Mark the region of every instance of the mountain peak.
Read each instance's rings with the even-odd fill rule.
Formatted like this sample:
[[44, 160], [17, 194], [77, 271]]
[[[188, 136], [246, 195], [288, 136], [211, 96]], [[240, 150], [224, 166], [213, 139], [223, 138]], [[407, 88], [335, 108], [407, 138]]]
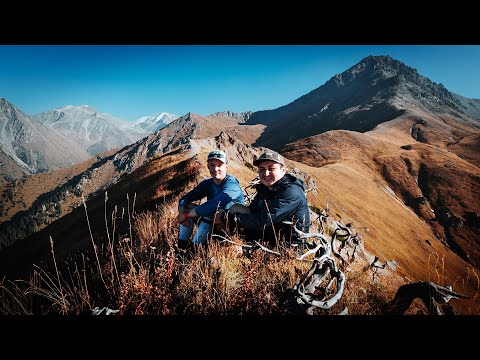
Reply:
[[368, 82], [375, 78], [383, 80], [399, 76], [416, 82], [423, 77], [418, 74], [417, 70], [406, 65], [402, 62], [394, 59], [390, 56], [386, 55], [375, 56], [369, 55], [346, 71], [333, 77], [326, 83], [337, 87], [348, 84], [354, 80], [360, 78], [368, 78]]
[[13, 104], [4, 98], [2, 97], [0, 97], [0, 109], [5, 112], [12, 113], [19, 111], [23, 113], [21, 110], [20, 110]]
[[278, 149], [283, 145], [301, 138], [333, 129], [343, 129], [363, 132], [371, 130], [380, 123], [392, 120], [403, 114], [409, 109], [422, 109], [433, 114], [449, 114], [458, 118], [466, 115], [473, 119], [480, 118], [480, 107], [476, 102], [456, 95], [450, 92], [441, 84], [437, 84], [402, 62], [386, 55], [378, 56], [369, 55], [347, 70], [334, 76], [323, 85], [289, 104], [273, 110], [253, 113], [247, 121], [248, 125], [261, 124], [269, 126], [257, 140], [256, 144], [274, 149]]
[[387, 55], [369, 55], [360, 61], [361, 64], [363, 62], [368, 63], [389, 63], [400, 62]]
[[352, 69], [356, 68], [360, 68], [367, 69], [367, 68], [374, 69], [381, 69], [385, 71], [396, 72], [397, 74], [400, 72], [406, 72], [416, 74], [418, 74], [416, 69], [411, 68], [400, 61], [395, 59], [388, 55], [381, 55], [377, 56], [369, 55], [363, 59], [356, 65]]
[[437, 103], [440, 100], [456, 110], [458, 105], [455, 98], [442, 84], [438, 84], [419, 74], [417, 70], [408, 66], [402, 62], [387, 55], [375, 56], [371, 55], [366, 57], [346, 71], [333, 77], [325, 84], [328, 89], [336, 91], [346, 87], [357, 87], [358, 91], [369, 88], [376, 91], [381, 97], [392, 96], [396, 93], [408, 93], [411, 97], [423, 102], [430, 101], [431, 109], [434, 110], [438, 108]]
[[68, 105], [55, 109], [60, 112], [69, 111], [80, 111], [90, 113], [97, 113], [96, 109], [88, 105], [78, 105], [80, 106], [72, 105]]
[[154, 133], [160, 129], [164, 127], [174, 120], [178, 118], [178, 115], [173, 114], [165, 112], [158, 112], [152, 115], [142, 117], [134, 121], [131, 127], [137, 131], [147, 134]]

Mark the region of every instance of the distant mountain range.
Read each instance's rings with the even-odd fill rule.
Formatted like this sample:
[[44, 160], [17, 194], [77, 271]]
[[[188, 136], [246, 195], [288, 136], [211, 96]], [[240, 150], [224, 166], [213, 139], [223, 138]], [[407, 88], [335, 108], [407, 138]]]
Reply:
[[[366, 249], [384, 259], [395, 259], [404, 278], [429, 281], [432, 253], [442, 260], [446, 276], [453, 285], [457, 278], [467, 276], [469, 268], [480, 269], [480, 185], [480, 100], [466, 98], [448, 91], [443, 85], [434, 83], [406, 65], [388, 56], [369, 56], [341, 74], [335, 75], [322, 86], [278, 109], [243, 113], [219, 112], [206, 116], [189, 113], [175, 119], [154, 115], [165, 126], [129, 145], [101, 153], [81, 163], [48, 173], [25, 176], [0, 187], [2, 206], [0, 213], [0, 274], [15, 276], [30, 269], [34, 264], [51, 258], [49, 235], [54, 238], [59, 257], [92, 247], [81, 198], [86, 198], [93, 233], [96, 241], [105, 240], [105, 191], [112, 206], [126, 207], [126, 195], [136, 195], [135, 209], [139, 212], [153, 209], [175, 199], [191, 185], [208, 176], [205, 165], [206, 154], [213, 148], [225, 149], [230, 160], [228, 169], [244, 186], [257, 175], [251, 160], [267, 148], [278, 150], [286, 157], [288, 169], [304, 180], [308, 187], [309, 204], [319, 209], [330, 207], [332, 213], [354, 223], [364, 236]], [[32, 139], [48, 130], [60, 134], [60, 130], [51, 126], [52, 120], [35, 121], [35, 130], [28, 126], [29, 119], [10, 104], [5, 117], [18, 127], [3, 126], [1, 136], [10, 140], [9, 154], [18, 154], [21, 147], [13, 146], [14, 140], [26, 146], [32, 142], [22, 142], [27, 132]], [[94, 110], [77, 108], [74, 113], [89, 112], [89, 125], [94, 123]], [[83, 138], [84, 152], [92, 146]], [[156, 123], [149, 118], [143, 125]], [[27, 148], [20, 153], [30, 154]]]
[[0, 178], [12, 179], [12, 172], [22, 172], [27, 174], [43, 172], [58, 168], [69, 166], [87, 159], [92, 156], [72, 139], [70, 139], [58, 130], [27, 115], [4, 99], [0, 97], [0, 162], [13, 164], [16, 169], [1, 167]]
[[4, 99], [0, 97], [0, 135], [2, 141], [0, 147], [0, 162], [11, 166], [0, 167], [0, 178], [2, 182], [14, 179], [25, 174], [31, 174], [44, 172], [76, 164], [102, 152], [132, 144], [136, 141], [160, 129], [178, 116], [167, 113], [159, 113], [141, 118], [132, 123], [114, 117], [106, 113], [100, 113], [88, 105], [76, 106], [71, 105], [34, 115], [27, 115]]

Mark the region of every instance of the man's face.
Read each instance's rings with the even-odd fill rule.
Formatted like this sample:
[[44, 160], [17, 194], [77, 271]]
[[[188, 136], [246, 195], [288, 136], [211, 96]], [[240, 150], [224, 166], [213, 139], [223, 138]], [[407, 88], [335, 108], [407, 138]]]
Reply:
[[270, 160], [266, 160], [259, 164], [258, 169], [259, 176], [262, 184], [268, 187], [272, 186], [284, 176], [286, 172], [286, 168], [281, 166], [282, 165], [278, 163]]
[[226, 176], [227, 165], [221, 161], [217, 159], [210, 159], [207, 164], [210, 174], [217, 184], [221, 182]]

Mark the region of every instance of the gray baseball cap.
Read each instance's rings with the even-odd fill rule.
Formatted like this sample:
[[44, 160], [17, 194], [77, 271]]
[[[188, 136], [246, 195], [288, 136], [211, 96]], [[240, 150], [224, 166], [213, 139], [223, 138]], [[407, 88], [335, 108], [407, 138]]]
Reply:
[[208, 155], [207, 160], [208, 161], [212, 159], [217, 159], [221, 161], [226, 164], [228, 163], [227, 157], [225, 152], [220, 150], [213, 150], [215, 151], [211, 151]]
[[271, 151], [268, 151], [264, 153], [259, 157], [253, 161], [253, 165], [258, 166], [261, 162], [270, 160], [278, 163], [284, 166], [285, 164], [283, 156], [275, 152]]

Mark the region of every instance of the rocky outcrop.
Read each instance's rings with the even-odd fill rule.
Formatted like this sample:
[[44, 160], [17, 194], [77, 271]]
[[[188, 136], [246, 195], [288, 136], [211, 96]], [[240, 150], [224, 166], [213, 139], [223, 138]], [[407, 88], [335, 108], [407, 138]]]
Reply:
[[239, 123], [243, 123], [247, 121], [249, 121], [248, 120], [252, 114], [252, 112], [250, 111], [239, 113], [228, 111], [223, 111], [221, 112], [217, 112], [209, 115], [213, 117], [224, 116], [230, 117], [236, 119]]

